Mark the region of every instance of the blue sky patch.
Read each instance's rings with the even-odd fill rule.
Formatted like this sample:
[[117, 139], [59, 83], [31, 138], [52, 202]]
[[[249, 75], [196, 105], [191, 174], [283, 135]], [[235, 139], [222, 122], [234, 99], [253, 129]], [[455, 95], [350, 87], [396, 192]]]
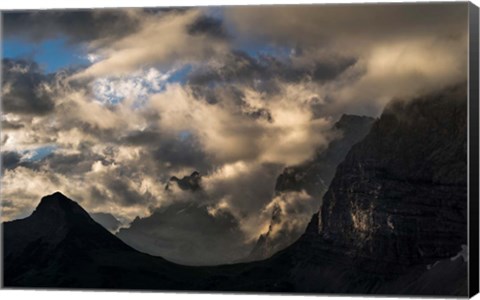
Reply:
[[22, 151], [22, 155], [27, 158], [23, 159], [26, 161], [37, 161], [41, 160], [54, 152], [58, 147], [55, 145], [47, 145], [49, 146], [43, 146], [38, 148]]
[[186, 64], [186, 65], [176, 71], [171, 75], [167, 81], [167, 82], [172, 83], [178, 83], [184, 85], [188, 80], [188, 76], [191, 72], [193, 67], [189, 64]]
[[65, 38], [59, 38], [51, 39], [36, 43], [16, 38], [8, 38], [3, 41], [2, 57], [5, 58], [19, 59], [21, 58], [34, 60], [48, 73], [54, 72], [60, 69], [68, 67], [84, 65], [89, 64], [86, 55], [81, 47], [76, 47], [67, 43]]

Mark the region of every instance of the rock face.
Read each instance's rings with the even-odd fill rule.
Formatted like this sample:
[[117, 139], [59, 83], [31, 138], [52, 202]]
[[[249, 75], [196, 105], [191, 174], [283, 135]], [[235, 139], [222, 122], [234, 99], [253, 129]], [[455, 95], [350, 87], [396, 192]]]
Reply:
[[196, 171], [194, 171], [191, 175], [187, 176], [185, 176], [181, 179], [180, 179], [175, 176], [171, 177], [165, 188], [167, 190], [171, 189], [172, 184], [176, 184], [180, 189], [185, 190], [196, 191], [200, 189], [201, 189], [201, 175]]
[[273, 254], [275, 250], [283, 250], [279, 247], [285, 246], [283, 248], [289, 245], [284, 245], [285, 241], [279, 241], [271, 236], [275, 226], [279, 225], [279, 218], [281, 218], [281, 207], [277, 204], [273, 209], [272, 214], [272, 218], [267, 232], [260, 235], [258, 239], [253, 248], [249, 254], [243, 261], [255, 261], [267, 258]]
[[[333, 129], [338, 136], [335, 140], [331, 142], [327, 149], [319, 150], [314, 159], [297, 166], [287, 167], [277, 179], [275, 190], [276, 194], [293, 191], [300, 191], [304, 190], [319, 203], [334, 176], [338, 164], [343, 161], [348, 152], [352, 146], [363, 139], [368, 133], [374, 121], [374, 118], [364, 116], [348, 115], [344, 114], [334, 125]], [[262, 234], [258, 239], [251, 252], [243, 261], [254, 261], [264, 259], [271, 256], [276, 252], [288, 246], [300, 236], [302, 232], [289, 232], [276, 238], [272, 237], [271, 233], [273, 229], [278, 230], [279, 222], [278, 218], [281, 218], [281, 208], [278, 207], [272, 211], [272, 219], [268, 231]], [[312, 209], [312, 213], [319, 207]]]
[[363, 141], [353, 146], [346, 158], [339, 166], [329, 189], [324, 198], [318, 230], [323, 240], [331, 242], [345, 253], [355, 256], [364, 267], [379, 272], [391, 272], [390, 266], [405, 266], [421, 263], [429, 263], [455, 255], [467, 241], [467, 106], [466, 85], [461, 85], [436, 94], [426, 96], [407, 102], [396, 101], [389, 105]]
[[338, 138], [331, 142], [327, 149], [318, 152], [314, 159], [297, 166], [287, 167], [277, 180], [275, 190], [277, 192], [306, 190], [311, 196], [321, 198], [326, 191], [334, 175], [338, 164], [342, 162], [348, 152], [353, 145], [360, 141], [366, 136], [370, 129], [374, 120], [373, 118], [364, 116], [348, 115], [344, 114], [335, 124], [333, 129], [338, 134]]

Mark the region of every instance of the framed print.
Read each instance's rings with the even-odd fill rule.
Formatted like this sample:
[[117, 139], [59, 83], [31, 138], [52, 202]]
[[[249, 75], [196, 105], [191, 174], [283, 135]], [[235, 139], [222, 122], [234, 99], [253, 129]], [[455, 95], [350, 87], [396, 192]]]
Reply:
[[478, 8], [470, 2], [272, 5], [21, 10], [2, 10], [1, 111], [1, 160], [2, 284], [3, 289], [39, 289], [311, 294], [471, 297], [478, 292], [479, 199]]

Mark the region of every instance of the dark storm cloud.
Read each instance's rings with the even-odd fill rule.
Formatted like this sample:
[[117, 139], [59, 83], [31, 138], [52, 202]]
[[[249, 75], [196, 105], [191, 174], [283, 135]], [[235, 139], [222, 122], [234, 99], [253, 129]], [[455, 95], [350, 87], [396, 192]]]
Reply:
[[129, 133], [125, 136], [120, 139], [121, 143], [124, 143], [130, 145], [148, 145], [153, 143], [151, 142], [159, 141], [161, 137], [161, 135], [158, 131], [152, 130], [141, 130], [143, 131], [137, 130], [139, 131], [133, 131]]
[[130, 33], [137, 29], [140, 24], [140, 20], [127, 15], [130, 10], [118, 9], [96, 9], [94, 10], [78, 10], [74, 11], [62, 10], [36, 11], [30, 11], [8, 12], [3, 13], [3, 22], [4, 34], [6, 38], [17, 37], [23, 37], [36, 42], [47, 39], [65, 36], [71, 42], [84, 42], [94, 40], [101, 38], [116, 38]]
[[8, 121], [6, 120], [2, 120], [1, 124], [1, 128], [8, 130], [15, 130], [20, 129], [25, 127], [25, 125], [21, 123]]
[[352, 58], [342, 58], [317, 60], [301, 65], [294, 64], [290, 58], [282, 59], [269, 55], [260, 55], [257, 59], [242, 51], [233, 51], [227, 58], [221, 67], [207, 67], [196, 70], [189, 76], [189, 83], [193, 86], [211, 87], [216, 85], [240, 83], [254, 85], [259, 89], [267, 91], [277, 91], [272, 85], [272, 80], [280, 80], [284, 82], [317, 81], [325, 81], [334, 80], [345, 71], [356, 63], [356, 59]]
[[129, 179], [128, 174], [124, 174], [124, 176], [115, 178], [110, 178], [108, 177], [104, 178], [105, 182], [104, 181], [105, 186], [108, 190], [114, 194], [114, 199], [124, 206], [127, 207], [134, 205], [143, 204], [147, 204], [153, 201], [152, 200], [153, 196], [148, 192], [141, 194], [129, 186]]
[[44, 163], [48, 165], [51, 170], [57, 173], [63, 174], [67, 174], [71, 175], [84, 173], [89, 171], [93, 162], [97, 160], [101, 160], [102, 157], [98, 155], [94, 155], [90, 153], [83, 152], [78, 154], [70, 154], [54, 153], [48, 156], [44, 159]]
[[203, 173], [207, 171], [211, 162], [209, 162], [207, 155], [203, 152], [201, 147], [193, 137], [188, 137], [184, 139], [164, 139], [159, 143], [157, 144], [152, 153], [154, 160], [167, 163], [173, 167], [188, 167], [199, 171]]
[[43, 73], [37, 63], [32, 61], [22, 60], [3, 59], [2, 80], [2, 101], [4, 114], [9, 112], [21, 114], [43, 115], [53, 111], [54, 107], [54, 103], [49, 92], [45, 89], [44, 85], [49, 83], [54, 76]]
[[31, 169], [38, 169], [39, 166], [39, 162], [29, 161], [24, 161], [22, 160], [22, 156], [20, 153], [12, 151], [5, 151], [1, 153], [1, 161], [2, 173], [6, 170], [12, 170], [17, 168], [18, 167], [23, 167]]
[[313, 47], [328, 47], [337, 42], [346, 42], [353, 48], [344, 50], [360, 50], [366, 46], [370, 46], [373, 41], [386, 41], [394, 39], [407, 39], [420, 36], [445, 35], [457, 35], [466, 32], [466, 21], [465, 17], [469, 6], [465, 3], [443, 3], [439, 4], [427, 3], [391, 3], [387, 4], [362, 4], [305, 5], [287, 6], [283, 5], [254, 7], [248, 6], [227, 7], [225, 11], [226, 19], [236, 25], [240, 33], [249, 37], [292, 46]]
[[2, 169], [12, 169], [16, 168], [19, 164], [21, 159], [21, 155], [19, 153], [15, 152], [3, 152], [2, 151], [1, 156]]
[[108, 195], [95, 186], [91, 186], [88, 191], [91, 196], [91, 198], [94, 203], [98, 203], [106, 199], [108, 199]]
[[314, 66], [311, 72], [312, 79], [316, 81], [325, 81], [332, 80], [336, 78], [349, 68], [355, 65], [358, 60], [351, 58], [349, 59], [339, 59], [334, 61], [326, 62], [318, 62], [314, 63]]
[[211, 17], [202, 15], [198, 18], [191, 24], [187, 28], [189, 34], [194, 35], [207, 35], [211, 37], [222, 39], [228, 38], [228, 35], [225, 29], [221, 20], [216, 18]]
[[129, 228], [120, 230], [118, 236], [123, 240], [141, 250], [154, 255], [159, 255], [173, 261], [185, 264], [202, 265], [216, 264], [229, 262], [238, 257], [238, 252], [243, 240], [243, 234], [236, 219], [229, 213], [221, 210], [214, 215], [208, 212], [208, 207], [197, 203], [185, 202], [178, 202], [155, 211], [150, 217], [136, 219]]
[[154, 165], [162, 166], [166, 165], [172, 168], [188, 168], [202, 172], [206, 172], [211, 164], [206, 153], [202, 152], [202, 148], [195, 137], [188, 132], [184, 132], [182, 136], [173, 136], [169, 134], [162, 133], [159, 128], [149, 128], [151, 129], [131, 131], [114, 143], [121, 145], [140, 146], [144, 149], [145, 158], [149, 157]]

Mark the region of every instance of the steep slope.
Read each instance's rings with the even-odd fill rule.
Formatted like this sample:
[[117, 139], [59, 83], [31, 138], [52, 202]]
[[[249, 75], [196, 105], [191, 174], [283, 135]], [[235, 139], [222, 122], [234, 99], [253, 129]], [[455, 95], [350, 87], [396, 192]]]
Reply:
[[180, 288], [182, 280], [188, 280], [190, 271], [183, 271], [182, 266], [177, 266], [161, 258], [152, 257], [138, 252], [121, 241], [92, 219], [87, 212], [75, 202], [58, 192], [44, 197], [32, 215], [24, 219], [3, 223], [4, 243], [4, 286], [45, 287], [105, 288], [112, 287], [121, 288], [126, 287], [137, 288], [157, 286], [161, 288]]
[[322, 197], [328, 188], [337, 168], [338, 164], [343, 161], [348, 152], [352, 146], [363, 139], [368, 133], [374, 121], [374, 118], [363, 116], [349, 115], [345, 114], [333, 125], [333, 130], [337, 133], [339, 137], [330, 143], [327, 149], [318, 152], [314, 159], [297, 166], [287, 167], [278, 177], [275, 188], [275, 192], [295, 191], [306, 190], [306, 192], [315, 197]]
[[94, 221], [98, 223], [108, 230], [113, 233], [117, 231], [120, 227], [123, 224], [111, 214], [107, 213], [90, 213], [90, 215]]
[[357, 257], [358, 264], [367, 270], [388, 273], [395, 267], [403, 268], [415, 264], [427, 264], [456, 255], [467, 242], [467, 108], [466, 85], [461, 85], [441, 92], [409, 101], [396, 101], [387, 107], [381, 117], [373, 126], [371, 131], [362, 142], [354, 146], [339, 167], [323, 202], [319, 227], [323, 239], [331, 242], [348, 254]]
[[[334, 175], [338, 164], [342, 162], [352, 146], [363, 139], [368, 133], [374, 121], [374, 118], [363, 116], [350, 115], [344, 114], [334, 125], [332, 129], [336, 133], [338, 137], [330, 143], [327, 149], [319, 150], [316, 156], [311, 160], [297, 166], [287, 167], [277, 179], [275, 190], [276, 194], [294, 191], [300, 191], [304, 190], [319, 203], [327, 190]], [[272, 255], [276, 252], [288, 246], [298, 238], [301, 233], [290, 232], [287, 234], [272, 236], [271, 233], [274, 230], [278, 231], [280, 225], [281, 212], [274, 210], [268, 231], [260, 235], [251, 252], [243, 261], [254, 261], [264, 259]]]
[[325, 195], [321, 211], [313, 216], [304, 234], [296, 243], [263, 263], [276, 265], [275, 260], [283, 260], [282, 264], [291, 266], [289, 283], [296, 289], [330, 293], [334, 292], [392, 294], [440, 295], [467, 295], [467, 267], [465, 249], [467, 230], [467, 108], [466, 85], [462, 84], [439, 92], [407, 101], [394, 101], [385, 110], [380, 119], [375, 122], [369, 134], [349, 151], [345, 159], [338, 167], [329, 189]]

